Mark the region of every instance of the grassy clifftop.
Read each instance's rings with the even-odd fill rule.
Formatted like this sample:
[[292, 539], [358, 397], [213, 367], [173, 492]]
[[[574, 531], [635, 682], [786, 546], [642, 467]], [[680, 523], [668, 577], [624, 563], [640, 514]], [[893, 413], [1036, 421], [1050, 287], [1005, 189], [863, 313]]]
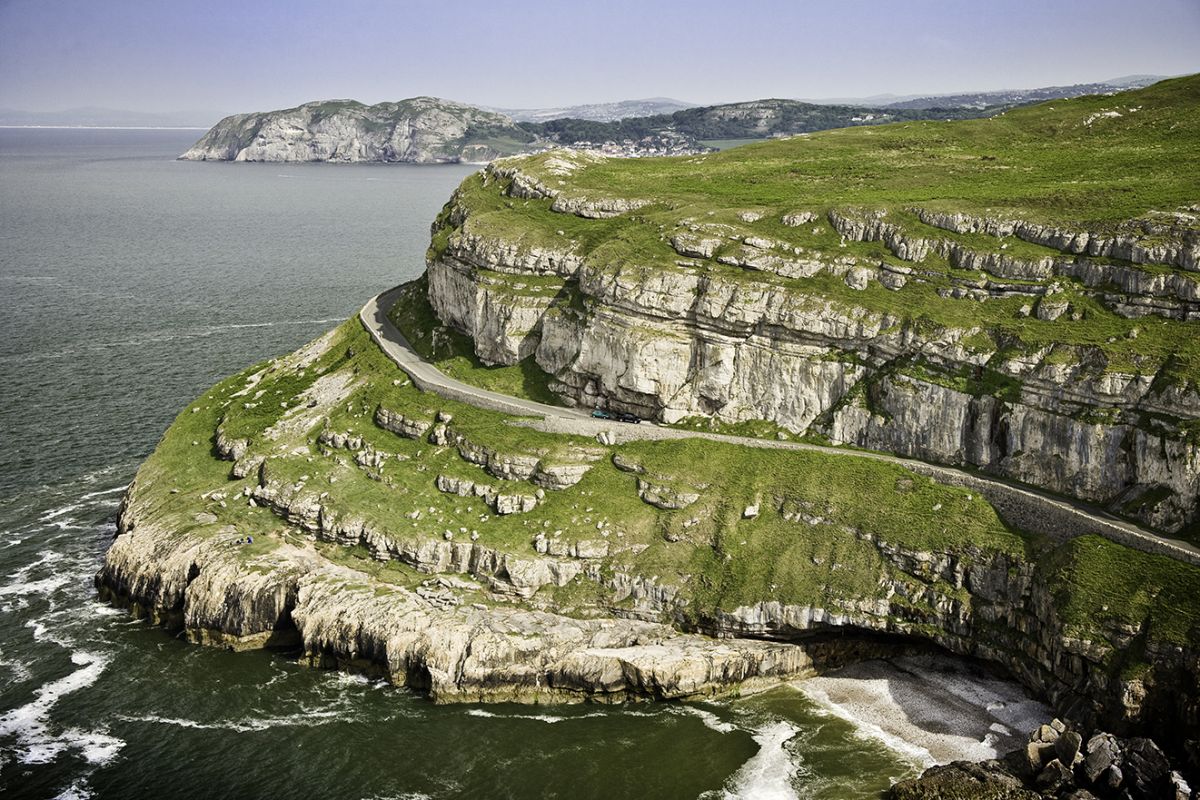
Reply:
[[[853, 204], [901, 207], [914, 202], [957, 211], [1015, 216], [1054, 223], [1076, 223], [1099, 227], [1113, 225], [1154, 210], [1169, 211], [1197, 202], [1197, 171], [1184, 167], [1200, 162], [1200, 76], [1188, 76], [1122, 94], [1051, 101], [985, 119], [949, 122], [928, 121], [826, 131], [696, 157], [644, 160], [608, 160], [584, 166], [570, 174], [569, 186], [577, 190], [651, 199], [676, 206], [768, 207], [779, 212]], [[524, 163], [521, 170], [556, 181], [545, 165], [554, 155], [543, 155]]]

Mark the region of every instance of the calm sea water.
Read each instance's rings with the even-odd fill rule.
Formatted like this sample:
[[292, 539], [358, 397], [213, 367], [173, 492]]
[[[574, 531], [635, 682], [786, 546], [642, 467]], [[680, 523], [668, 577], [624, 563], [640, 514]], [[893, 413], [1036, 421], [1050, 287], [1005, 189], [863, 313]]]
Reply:
[[112, 534], [119, 494], [179, 408], [219, 378], [251, 363], [292, 350], [355, 312], [366, 297], [420, 273], [430, 220], [471, 167], [193, 164], [172, 160], [199, 134], [167, 131], [0, 130], [0, 572], [0, 794], [13, 797], [352, 798], [522, 798], [873, 797], [914, 765], [791, 687], [741, 701], [623, 707], [438, 707], [406, 691], [338, 674], [313, 671], [267, 653], [231, 653], [188, 645], [96, 602], [91, 580]]

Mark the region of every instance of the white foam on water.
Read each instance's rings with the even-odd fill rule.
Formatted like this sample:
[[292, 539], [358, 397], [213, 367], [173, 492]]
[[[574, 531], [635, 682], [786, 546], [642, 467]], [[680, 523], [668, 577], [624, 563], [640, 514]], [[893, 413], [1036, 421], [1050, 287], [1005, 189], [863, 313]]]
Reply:
[[83, 494], [80, 499], [83, 500], [87, 500], [124, 491], [128, 486], [128, 483], [123, 485], [111, 488]]
[[723, 720], [715, 713], [693, 705], [683, 704], [669, 707], [674, 713], [680, 713], [699, 718], [707, 728], [720, 733], [730, 733], [740, 729], [737, 725]]
[[54, 707], [61, 698], [94, 684], [109, 663], [109, 658], [96, 652], [76, 651], [71, 654], [71, 661], [80, 668], [63, 677], [42, 685], [34, 691], [35, 699], [25, 705], [0, 715], [0, 736], [15, 737], [17, 762], [28, 764], [41, 764], [50, 762], [68, 750], [78, 750], [88, 762], [94, 765], [102, 765], [110, 762], [124, 745], [124, 741], [100, 731], [88, 731], [77, 728], [69, 728], [56, 733], [51, 730], [50, 715]]
[[29, 664], [13, 659], [8, 659], [0, 655], [0, 669], [6, 669], [12, 674], [7, 683], [11, 684], [23, 682], [32, 678], [32, 672]]
[[43, 513], [39, 518], [39, 522], [45, 523], [69, 513], [80, 509], [85, 504], [79, 503], [73, 503], [58, 508], [49, 510]]
[[77, 524], [77, 520], [73, 518], [69, 517], [64, 519], [49, 522], [48, 525], [58, 528], [60, 531], [75, 530], [86, 530], [89, 526]]
[[75, 782], [55, 796], [54, 800], [90, 800], [95, 796], [83, 779]]
[[594, 712], [576, 715], [562, 716], [543, 714], [508, 714], [491, 712], [483, 709], [469, 709], [466, 713], [470, 716], [485, 718], [512, 719], [519, 719], [543, 722], [549, 724], [605, 716], [600, 712]]
[[857, 736], [882, 744], [920, 769], [957, 760], [977, 761], [996, 757], [1022, 743], [1020, 734], [1050, 715], [1049, 709], [1031, 698], [1014, 682], [998, 678], [956, 659], [942, 656], [919, 656], [858, 663], [833, 673], [792, 684], [825, 712], [851, 723]]
[[887, 731], [879, 725], [855, 715], [850, 708], [834, 702], [821, 687], [807, 682], [798, 686], [804, 695], [818, 705], [820, 711], [848, 722], [853, 726], [855, 735], [863, 739], [876, 741], [922, 769], [935, 765], [937, 761], [928, 749]]
[[234, 323], [218, 326], [214, 326], [204, 329], [210, 331], [217, 331], [229, 329], [259, 328], [292, 325], [325, 324], [345, 321], [341, 318], [323, 318], [323, 319], [289, 320], [269, 322], [249, 323]]
[[331, 722], [349, 721], [348, 717], [340, 710], [327, 710], [323, 711], [307, 711], [287, 716], [254, 718], [205, 722], [183, 718], [166, 717], [152, 714], [136, 716], [128, 715], [119, 715], [117, 719], [126, 722], [169, 725], [179, 727], [203, 730], [223, 730], [243, 733], [263, 731], [274, 728], [295, 727], [316, 727]]
[[46, 565], [50, 565], [62, 560], [64, 558], [64, 554], [56, 550], [50, 549], [46, 549], [38, 552], [36, 559], [26, 564], [12, 573], [11, 577], [12, 579], [11, 584], [21, 583], [28, 579], [31, 573], [39, 567]]
[[376, 686], [386, 684], [380, 679], [374, 679], [364, 674], [338, 671], [333, 673], [330, 677], [330, 681], [336, 684], [348, 686]]
[[67, 574], [58, 574], [34, 581], [20, 581], [0, 586], [0, 597], [15, 595], [40, 595], [44, 596], [66, 586], [72, 582], [72, 577]]
[[775, 721], [762, 726], [753, 733], [753, 738], [759, 745], [759, 750], [728, 780], [721, 796], [725, 800], [800, 800], [794, 784], [799, 768], [794, 755], [787, 747], [787, 743], [799, 733], [800, 729], [786, 721]]
[[[96, 616], [101, 617], [119, 617], [123, 620], [128, 617], [128, 613], [123, 610], [104, 603], [92, 598], [87, 604], [87, 609]], [[133, 620], [137, 622], [141, 622], [141, 620]]]

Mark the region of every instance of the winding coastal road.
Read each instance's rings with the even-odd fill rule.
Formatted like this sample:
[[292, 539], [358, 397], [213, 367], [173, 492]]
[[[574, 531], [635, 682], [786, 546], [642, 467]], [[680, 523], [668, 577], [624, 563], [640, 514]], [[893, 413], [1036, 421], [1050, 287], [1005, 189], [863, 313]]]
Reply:
[[699, 438], [757, 448], [817, 452], [833, 456], [889, 462], [948, 484], [969, 488], [987, 498], [1006, 521], [1016, 527], [1060, 540], [1086, 534], [1096, 534], [1141, 551], [1158, 554], [1200, 566], [1200, 548], [1152, 532], [1084, 502], [1048, 493], [1028, 485], [951, 467], [875, 452], [831, 447], [801, 442], [770, 440], [671, 428], [648, 423], [633, 425], [592, 418], [588, 411], [544, 404], [483, 389], [449, 377], [421, 357], [387, 317], [402, 287], [397, 287], [371, 298], [361, 310], [359, 317], [373, 340], [394, 363], [407, 373], [419, 389], [482, 408], [525, 417], [539, 417], [525, 424], [546, 432], [597, 437], [604, 434], [611, 442]]

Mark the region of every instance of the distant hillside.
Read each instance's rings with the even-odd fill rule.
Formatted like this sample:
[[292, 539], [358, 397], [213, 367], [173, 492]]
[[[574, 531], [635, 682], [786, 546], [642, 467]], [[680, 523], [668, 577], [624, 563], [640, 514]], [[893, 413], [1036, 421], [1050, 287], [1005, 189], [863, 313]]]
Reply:
[[658, 98], [637, 99], [607, 103], [589, 104], [555, 108], [531, 109], [488, 108], [506, 115], [519, 122], [542, 122], [555, 119], [568, 118], [605, 122], [617, 121], [632, 117], [640, 117], [666, 114], [695, 106], [693, 104], [669, 98]]
[[685, 109], [673, 113], [626, 119], [608, 123], [576, 119], [561, 119], [538, 123], [521, 123], [521, 127], [563, 145], [591, 142], [634, 140], [668, 131], [693, 140], [778, 137], [827, 129], [902, 121], [962, 119], [981, 116], [976, 109], [884, 109], [859, 106], [824, 105], [784, 99], [764, 99], [737, 103]]
[[940, 95], [908, 99], [888, 104], [885, 108], [894, 109], [962, 108], [983, 109], [1024, 104], [1054, 99], [1072, 98], [1086, 95], [1107, 94], [1148, 86], [1162, 79], [1162, 77], [1145, 75], [1104, 82], [1015, 90]]
[[287, 110], [233, 115], [221, 121], [179, 158], [187, 160], [382, 162], [430, 163], [485, 162], [501, 156], [525, 152], [535, 146], [536, 135], [517, 126], [509, 117], [472, 106], [430, 97], [421, 97], [369, 106], [352, 100], [312, 102]]

